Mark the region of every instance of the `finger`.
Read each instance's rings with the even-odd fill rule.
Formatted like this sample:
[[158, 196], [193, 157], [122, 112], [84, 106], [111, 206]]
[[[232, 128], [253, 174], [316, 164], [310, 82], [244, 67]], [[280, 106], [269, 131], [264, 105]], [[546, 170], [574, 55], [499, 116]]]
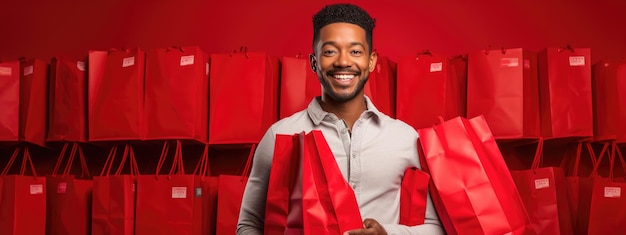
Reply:
[[378, 225], [379, 225], [377, 221], [373, 219], [369, 218], [366, 218], [363, 222], [364, 227], [367, 228], [372, 228]]

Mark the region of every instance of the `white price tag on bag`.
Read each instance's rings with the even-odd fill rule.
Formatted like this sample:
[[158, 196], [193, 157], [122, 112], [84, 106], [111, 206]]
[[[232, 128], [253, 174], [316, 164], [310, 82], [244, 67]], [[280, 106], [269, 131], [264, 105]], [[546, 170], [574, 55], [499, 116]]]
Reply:
[[172, 198], [187, 198], [187, 188], [185, 187], [172, 187]]
[[188, 56], [181, 56], [180, 62], [180, 66], [193, 65], [194, 63], [194, 55], [190, 55]]
[[41, 184], [33, 184], [35, 185], [30, 185], [30, 194], [33, 195], [39, 194], [43, 194], [43, 185]]
[[501, 58], [501, 66], [504, 67], [518, 67], [519, 65], [519, 58]]
[[209, 63], [206, 63], [206, 75], [209, 75], [210, 70]]
[[604, 190], [604, 197], [609, 198], [621, 198], [621, 188], [619, 187], [605, 187]]
[[67, 183], [65, 182], [60, 182], [57, 186], [57, 193], [59, 194], [66, 193], [67, 191]]
[[12, 74], [12, 68], [10, 67], [0, 67], [0, 76], [11, 76]]
[[126, 57], [128, 58], [124, 58], [123, 61], [122, 67], [129, 67], [134, 65], [135, 63], [135, 57]]
[[535, 182], [535, 189], [549, 188], [550, 185], [549, 180], [548, 178], [544, 178], [540, 179], [536, 179]]
[[570, 66], [585, 66], [585, 57], [583, 56], [570, 56], [569, 58], [569, 62]]
[[439, 63], [431, 63], [430, 66], [430, 72], [438, 72], [442, 71], [442, 67], [443, 63], [441, 62], [437, 62]]

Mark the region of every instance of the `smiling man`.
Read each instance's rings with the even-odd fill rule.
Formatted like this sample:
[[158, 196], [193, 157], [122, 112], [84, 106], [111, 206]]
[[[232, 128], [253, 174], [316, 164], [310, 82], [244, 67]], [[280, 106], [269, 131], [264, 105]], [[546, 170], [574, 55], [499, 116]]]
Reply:
[[[243, 198], [238, 225], [237, 234], [263, 234], [265, 203], [276, 134], [292, 134], [314, 130], [321, 130], [333, 152], [338, 165], [345, 179], [353, 188], [363, 220], [363, 228], [344, 232], [349, 234], [445, 234], [428, 195], [425, 224], [415, 226], [398, 225], [399, 217], [400, 185], [404, 171], [410, 167], [420, 167], [417, 149], [417, 132], [404, 122], [392, 118], [378, 111], [369, 98], [364, 95], [363, 88], [376, 64], [377, 54], [372, 51], [372, 33], [375, 23], [369, 14], [359, 7], [351, 4], [335, 4], [326, 6], [313, 16], [313, 26], [314, 30], [313, 47], [314, 53], [310, 57], [311, 68], [317, 73], [322, 87], [322, 95], [312, 100], [307, 109], [279, 121], [270, 127], [260, 142], [255, 153], [252, 169]], [[291, 207], [289, 214], [301, 213], [298, 208]], [[291, 200], [298, 201], [300, 195], [293, 193]]]

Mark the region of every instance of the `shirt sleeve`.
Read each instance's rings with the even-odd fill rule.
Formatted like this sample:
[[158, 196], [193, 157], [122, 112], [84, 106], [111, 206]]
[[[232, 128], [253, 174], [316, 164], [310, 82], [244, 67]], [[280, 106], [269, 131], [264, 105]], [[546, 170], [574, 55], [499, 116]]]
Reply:
[[253, 158], [253, 163], [248, 181], [243, 195], [237, 228], [237, 235], [259, 235], [263, 234], [264, 226], [264, 220], [266, 197], [269, 177], [274, 148], [275, 136], [273, 129], [269, 128], [258, 145]]

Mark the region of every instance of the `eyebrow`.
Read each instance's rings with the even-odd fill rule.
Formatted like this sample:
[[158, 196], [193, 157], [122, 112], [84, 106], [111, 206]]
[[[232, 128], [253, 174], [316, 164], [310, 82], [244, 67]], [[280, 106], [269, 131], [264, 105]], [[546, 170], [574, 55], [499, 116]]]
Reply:
[[[329, 45], [337, 47], [337, 43], [336, 43], [333, 41], [326, 41], [328, 42], [324, 42], [321, 46], [323, 47], [327, 45]], [[351, 48], [353, 46], [360, 46], [364, 48], [364, 49], [366, 48], [364, 44], [359, 42], [351, 42], [350, 44]]]

